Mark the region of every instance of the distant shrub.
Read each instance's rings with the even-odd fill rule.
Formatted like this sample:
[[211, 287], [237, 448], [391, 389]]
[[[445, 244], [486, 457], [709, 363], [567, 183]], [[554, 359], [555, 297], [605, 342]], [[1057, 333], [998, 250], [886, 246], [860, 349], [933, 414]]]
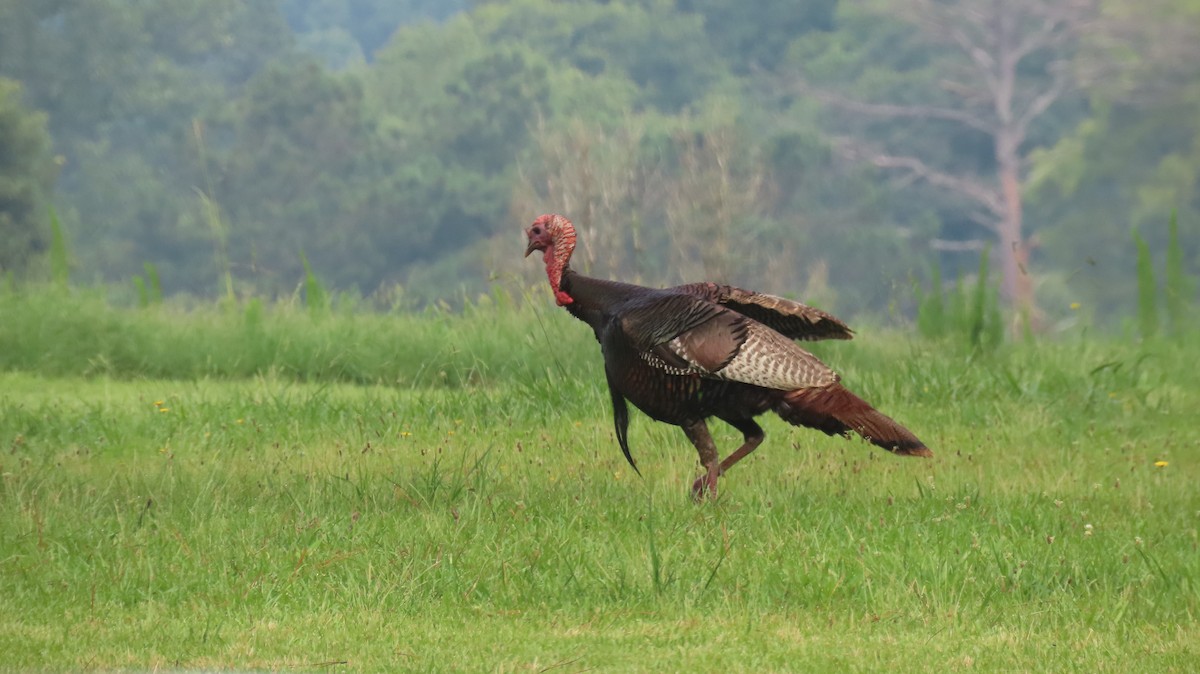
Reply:
[[927, 293], [916, 285], [917, 313], [917, 323], [919, 334], [930, 339], [946, 339], [958, 341], [974, 349], [991, 349], [1003, 342], [1003, 321], [997, 288], [990, 282], [989, 267], [989, 248], [981, 252], [978, 272], [972, 285], [959, 276], [952, 287], [947, 289], [942, 279], [940, 266], [934, 263], [931, 273], [931, 288]]

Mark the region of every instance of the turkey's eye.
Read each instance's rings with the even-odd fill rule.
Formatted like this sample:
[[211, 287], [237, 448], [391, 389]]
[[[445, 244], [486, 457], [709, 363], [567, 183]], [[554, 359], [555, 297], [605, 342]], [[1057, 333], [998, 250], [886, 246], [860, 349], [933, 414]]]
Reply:
[[541, 227], [536, 226], [531, 229], [532, 233], [536, 235], [540, 235], [541, 231]]

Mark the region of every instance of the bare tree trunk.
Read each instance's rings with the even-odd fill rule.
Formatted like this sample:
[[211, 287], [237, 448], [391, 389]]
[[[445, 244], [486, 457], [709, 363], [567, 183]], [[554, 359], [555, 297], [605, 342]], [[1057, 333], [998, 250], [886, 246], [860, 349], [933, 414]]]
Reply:
[[[890, 119], [945, 120], [989, 135], [994, 143], [995, 176], [963, 174], [942, 170], [916, 156], [893, 155], [860, 139], [840, 140], [842, 154], [869, 161], [879, 168], [898, 170], [968, 198], [975, 210], [969, 217], [987, 230], [999, 247], [995, 253], [1001, 271], [1003, 296], [1019, 321], [1037, 322], [1032, 280], [1028, 266], [1031, 245], [1024, 235], [1022, 204], [1024, 182], [1021, 174], [1022, 154], [1031, 124], [1042, 115], [1074, 84], [1069, 51], [1088, 28], [1098, 6], [1098, 0], [895, 0], [879, 5], [862, 0], [881, 16], [900, 18], [922, 28], [927, 40], [952, 47], [958, 55], [948, 62], [948, 72], [963, 72], [941, 84], [958, 99], [946, 105], [914, 105], [854, 100], [829, 90], [800, 85], [800, 91], [834, 107], [857, 114]], [[1047, 64], [1036, 70], [1022, 66], [1023, 61], [1035, 54]]]
[[1018, 263], [1024, 252], [1024, 239], [1022, 229], [1022, 186], [1019, 149], [1026, 132], [1017, 121], [1014, 100], [1017, 87], [1017, 71], [1019, 58], [1016, 53], [1018, 38], [1015, 24], [1019, 18], [1012, 13], [997, 9], [995, 16], [996, 67], [992, 87], [994, 112], [997, 123], [993, 136], [995, 156], [1002, 208], [995, 230], [999, 245], [998, 255], [1001, 269], [1001, 294], [1017, 314], [1028, 316], [1032, 308], [1032, 284], [1022, 281], [1022, 275], [1027, 271]]
[[[998, 169], [1004, 213], [997, 226], [997, 237], [1000, 245], [997, 255], [1000, 261], [1002, 281], [1001, 294], [1025, 320], [1031, 319], [1034, 311], [1034, 304], [1032, 280], [1028, 273], [1028, 245], [1022, 232], [1022, 183], [1019, 173], [1019, 161], [1013, 152], [1011, 156], [1003, 156], [998, 151]], [[1004, 142], [998, 137], [997, 146]]]

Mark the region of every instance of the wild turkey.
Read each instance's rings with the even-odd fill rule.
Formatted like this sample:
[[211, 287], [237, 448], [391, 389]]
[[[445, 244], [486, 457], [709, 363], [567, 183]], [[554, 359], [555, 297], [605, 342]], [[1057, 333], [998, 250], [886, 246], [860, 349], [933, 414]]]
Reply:
[[[872, 443], [900, 455], [931, 457], [932, 453], [916, 436], [840, 385], [840, 376], [792, 340], [850, 339], [853, 333], [844, 323], [829, 314], [786, 299], [713, 283], [700, 283], [657, 289], [587, 277], [568, 268], [576, 242], [575, 228], [566, 217], [551, 214], [539, 216], [526, 231], [528, 243], [525, 255], [542, 250], [548, 278], [558, 304], [592, 328], [603, 353], [618, 442], [628, 462], [637, 470], [628, 445], [628, 401], [656, 420], [680, 426], [697, 451], [705, 471], [692, 486], [694, 497], [716, 496], [718, 477], [760, 445], [765, 435], [753, 418], [771, 409], [789, 423], [810, 427], [832, 435], [854, 431]], [[705, 420], [715, 416], [744, 433], [744, 444], [721, 461]]]

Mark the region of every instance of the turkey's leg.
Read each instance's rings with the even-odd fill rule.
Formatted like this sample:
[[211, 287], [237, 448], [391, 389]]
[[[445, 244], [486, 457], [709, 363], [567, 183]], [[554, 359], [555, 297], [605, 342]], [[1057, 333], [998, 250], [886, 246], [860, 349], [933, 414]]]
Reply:
[[692, 487], [693, 497], [697, 500], [702, 500], [706, 495], [711, 498], [715, 498], [717, 494], [717, 482], [721, 468], [717, 449], [705, 421], [702, 419], [697, 421], [686, 423], [681, 426], [685, 434], [697, 450], [701, 464], [706, 468], [707, 472], [696, 480]]
[[765, 435], [761, 427], [752, 419], [722, 419], [744, 434], [744, 444], [724, 459], [719, 466], [719, 473], [723, 474], [732, 466], [756, 449], [764, 439]]

